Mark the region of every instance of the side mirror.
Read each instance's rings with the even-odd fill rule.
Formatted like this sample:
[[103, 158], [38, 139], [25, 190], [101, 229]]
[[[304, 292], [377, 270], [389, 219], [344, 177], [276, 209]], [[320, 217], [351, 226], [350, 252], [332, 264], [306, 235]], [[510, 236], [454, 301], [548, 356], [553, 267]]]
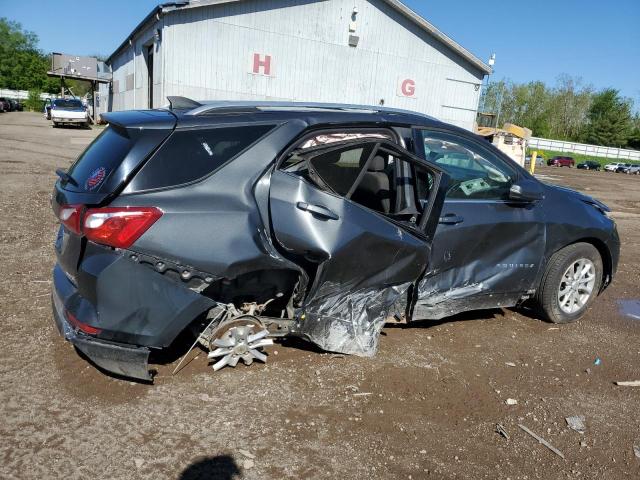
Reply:
[[510, 186], [509, 199], [515, 202], [524, 202], [528, 203], [538, 201], [544, 199], [544, 194], [542, 186], [537, 181], [529, 179], [522, 179]]

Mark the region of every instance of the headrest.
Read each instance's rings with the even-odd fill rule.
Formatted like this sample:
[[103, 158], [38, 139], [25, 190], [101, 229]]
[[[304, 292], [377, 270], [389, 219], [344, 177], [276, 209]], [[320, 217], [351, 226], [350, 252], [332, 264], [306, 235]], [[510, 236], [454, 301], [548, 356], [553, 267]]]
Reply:
[[376, 155], [372, 160], [370, 164], [369, 163], [368, 171], [377, 172], [384, 171], [386, 166], [386, 163], [385, 158], [381, 155]]

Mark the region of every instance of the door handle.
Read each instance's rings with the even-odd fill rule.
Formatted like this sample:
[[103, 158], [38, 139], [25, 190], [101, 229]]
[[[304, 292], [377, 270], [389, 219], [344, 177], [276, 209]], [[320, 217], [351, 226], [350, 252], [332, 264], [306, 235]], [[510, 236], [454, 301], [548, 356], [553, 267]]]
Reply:
[[439, 218], [439, 223], [442, 224], [451, 225], [455, 225], [463, 222], [464, 218], [455, 214], [447, 214]]
[[297, 208], [301, 210], [306, 211], [320, 217], [333, 220], [338, 220], [339, 216], [335, 213], [329, 209], [323, 206], [319, 205], [313, 205], [303, 202], [297, 202]]

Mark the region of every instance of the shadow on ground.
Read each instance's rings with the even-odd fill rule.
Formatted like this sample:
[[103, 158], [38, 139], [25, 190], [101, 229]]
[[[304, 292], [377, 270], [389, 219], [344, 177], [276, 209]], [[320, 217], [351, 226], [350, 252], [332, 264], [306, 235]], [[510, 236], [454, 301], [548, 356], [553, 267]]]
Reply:
[[240, 476], [240, 470], [234, 459], [228, 455], [220, 455], [220, 456], [200, 458], [195, 461], [184, 470], [177, 479], [179, 480], [231, 480]]

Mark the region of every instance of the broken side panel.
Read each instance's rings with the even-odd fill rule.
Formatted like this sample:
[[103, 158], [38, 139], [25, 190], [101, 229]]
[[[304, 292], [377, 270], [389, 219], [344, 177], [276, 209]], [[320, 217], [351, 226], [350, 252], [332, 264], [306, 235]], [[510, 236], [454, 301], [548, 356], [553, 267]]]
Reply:
[[[307, 294], [302, 310], [307, 316], [301, 326], [303, 334], [326, 350], [363, 355], [374, 355], [377, 345], [377, 336], [386, 316], [386, 312], [402, 293], [406, 292], [407, 285], [416, 281], [426, 269], [430, 248], [429, 241], [409, 233], [383, 216], [336, 195], [323, 191], [297, 176], [276, 170], [271, 177], [270, 205], [273, 233], [281, 248], [293, 258], [302, 259], [316, 268], [314, 281]], [[340, 333], [344, 334], [344, 338], [338, 339]]]
[[298, 331], [323, 350], [370, 357], [377, 352], [379, 335], [388, 317], [393, 314], [392, 309], [395, 303], [406, 294], [412, 282], [384, 288], [371, 288], [348, 292], [344, 291], [339, 284], [326, 282], [321, 289], [327, 293], [313, 300], [304, 310], [304, 316]]

